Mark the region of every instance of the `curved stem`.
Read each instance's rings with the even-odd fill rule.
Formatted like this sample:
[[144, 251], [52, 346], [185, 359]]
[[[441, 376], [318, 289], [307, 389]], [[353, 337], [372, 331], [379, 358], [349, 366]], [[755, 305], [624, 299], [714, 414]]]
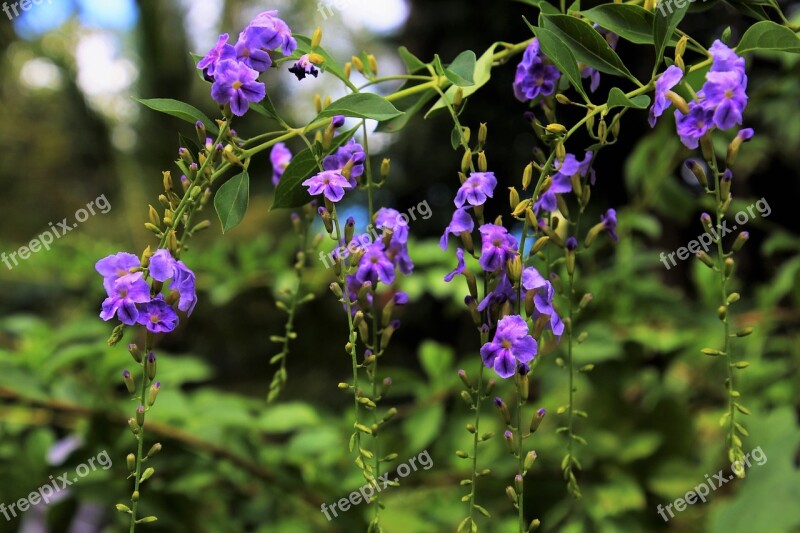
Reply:
[[[137, 447], [134, 489], [131, 499], [131, 513], [129, 533], [134, 533], [136, 524], [138, 507], [140, 496], [139, 492], [140, 488], [143, 462], [144, 462], [144, 418], [145, 414], [143, 417], [142, 423], [136, 436], [138, 441]], [[141, 364], [142, 370], [142, 376], [139, 399], [139, 406], [146, 406], [147, 388], [150, 381], [147, 374], [146, 367], [147, 354], [152, 350], [154, 337], [153, 333], [147, 332], [146, 336], [145, 349]]]

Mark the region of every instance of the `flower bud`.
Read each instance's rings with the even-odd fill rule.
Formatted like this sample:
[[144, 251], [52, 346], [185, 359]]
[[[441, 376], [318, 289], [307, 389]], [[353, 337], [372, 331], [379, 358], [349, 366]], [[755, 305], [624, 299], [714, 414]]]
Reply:
[[373, 76], [378, 74], [378, 66], [376, 58], [373, 54], [368, 54], [367, 58], [368, 60], [369, 67], [372, 72]]
[[686, 167], [689, 169], [703, 187], [707, 189], [708, 185], [707, 177], [704, 168], [697, 161], [690, 159], [685, 162]]
[[516, 444], [513, 437], [513, 433], [509, 430], [506, 430], [503, 435], [504, 436], [504, 440], [511, 454], [516, 454]]
[[152, 406], [155, 402], [161, 386], [159, 382], [154, 382], [151, 386], [148, 392], [148, 406]]
[[145, 410], [144, 406], [140, 405], [139, 405], [136, 410], [136, 422], [140, 427], [144, 426], [144, 422]]
[[145, 369], [148, 380], [153, 380], [156, 374], [157, 362], [156, 356], [152, 351], [147, 356], [145, 363]]
[[351, 62], [353, 66], [357, 71], [363, 75], [365, 74], [364, 67], [362, 60], [358, 57], [356, 56], [352, 56], [351, 61]]
[[507, 272], [509, 279], [512, 283], [512, 284], [516, 284], [520, 281], [523, 268], [521, 258], [519, 253], [512, 258], [507, 261]]
[[472, 389], [473, 386], [467, 375], [466, 371], [462, 369], [461, 368], [458, 372], [459, 379], [462, 381], [467, 388]]
[[130, 472], [134, 472], [136, 469], [136, 456], [132, 453], [131, 453], [127, 455], [126, 459], [127, 467], [129, 471]]
[[724, 266], [724, 274], [726, 278], [730, 278], [732, 275], [734, 270], [735, 262], [731, 257], [725, 259]]
[[380, 169], [380, 175], [382, 180], [384, 180], [389, 176], [390, 172], [390, 159], [386, 158], [382, 160], [382, 163]]
[[458, 87], [455, 92], [452, 103], [453, 108], [458, 109], [461, 105], [463, 102], [463, 88], [459, 87]]
[[496, 384], [496, 381], [492, 378], [491, 377], [487, 383], [484, 393], [484, 396], [487, 397], [490, 395], [494, 388]]
[[548, 133], [558, 135], [562, 135], [567, 132], [567, 128], [561, 124], [557, 123], [553, 123], [546, 126], [545, 129]]
[[700, 250], [696, 255], [697, 259], [698, 259], [704, 264], [710, 268], [714, 268], [715, 266], [713, 261], [709, 255], [704, 251]]
[[478, 140], [478, 145], [483, 146], [486, 142], [488, 134], [488, 130], [487, 125], [486, 123], [480, 123], [479, 129]]
[[352, 70], [352, 64], [351, 62], [347, 62], [344, 66], [343, 71], [345, 78], [346, 79], [350, 79]]
[[530, 426], [530, 433], [535, 433], [539, 427], [547, 411], [543, 407], [537, 410], [532, 418]]
[[312, 35], [311, 42], [311, 47], [312, 49], [316, 48], [320, 45], [322, 36], [322, 31], [321, 27], [317, 27], [313, 33]]
[[518, 191], [513, 187], [509, 187], [509, 201], [510, 208], [513, 212], [520, 203], [520, 197]]
[[532, 450], [527, 453], [525, 457], [523, 465], [525, 470], [529, 470], [533, 465], [537, 458], [538, 457], [536, 452]]
[[720, 197], [721, 201], [725, 202], [730, 196], [730, 191], [733, 175], [732, 171], [728, 168], [723, 174], [720, 179]]
[[585, 308], [590, 304], [593, 299], [593, 297], [592, 293], [585, 293], [582, 298], [578, 306], [579, 310], [583, 310]]
[[523, 173], [522, 182], [522, 186], [523, 190], [527, 190], [532, 180], [533, 172], [533, 164], [532, 162], [525, 166]]
[[705, 232], [709, 235], [714, 235], [713, 225], [711, 217], [709, 214], [705, 212], [701, 214], [700, 220]]
[[501, 414], [506, 425], [510, 425], [510, 413], [507, 406], [503, 400], [499, 397], [495, 397], [494, 401], [495, 405], [499, 410]]
[[523, 492], [523, 479], [522, 475], [518, 474], [516, 474], [514, 478], [514, 482], [516, 491], [519, 493]]
[[572, 103], [570, 99], [563, 94], [559, 93], [555, 96], [557, 102], [563, 105], [568, 105]]
[[749, 128], [746, 128], [739, 131], [734, 139], [730, 144], [728, 148], [726, 160], [726, 164], [729, 168], [732, 167], [736, 159], [741, 144], [750, 140], [754, 134], [753, 129]]
[[130, 394], [134, 394], [136, 391], [136, 387], [134, 379], [131, 374], [129, 370], [125, 369], [122, 374], [124, 383], [127, 389]]
[[163, 446], [159, 443], [154, 443], [148, 452], [146, 456], [148, 459], [154, 456], [160, 452]]
[[148, 479], [154, 474], [155, 470], [154, 468], [150, 467], [148, 467], [143, 473], [140, 479], [140, 484]]
[[511, 504], [517, 505], [517, 500], [518, 498], [516, 493], [513, 487], [509, 485], [509, 486], [506, 487], [506, 494], [511, 502], [513, 503]]
[[736, 238], [732, 246], [732, 250], [735, 252], [739, 251], [749, 239], [749, 232], [743, 230]]
[[478, 169], [482, 172], [486, 172], [488, 167], [487, 159], [484, 151], [480, 151], [478, 155]]

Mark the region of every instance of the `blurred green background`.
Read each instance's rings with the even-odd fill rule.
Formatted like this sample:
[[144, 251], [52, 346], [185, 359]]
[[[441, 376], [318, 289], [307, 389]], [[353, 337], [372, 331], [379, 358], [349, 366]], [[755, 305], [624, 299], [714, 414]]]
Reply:
[[[395, 49], [402, 44], [427, 61], [436, 53], [449, 60], [467, 48], [479, 54], [495, 41], [517, 42], [530, 37], [520, 15], [536, 16], [532, 7], [516, 2], [476, 3], [453, 0], [349, 0], [324, 11], [313, 1], [184, 0], [51, 0], [10, 21], [0, 14], [0, 251], [10, 253], [103, 194], [112, 206], [12, 269], [0, 264], [0, 503], [9, 504], [106, 449], [114, 466], [92, 472], [48, 506], [40, 504], [10, 522], [0, 516], [0, 531], [89, 533], [122, 530], [124, 519], [112, 506], [129, 498], [125, 457], [134, 443], [125, 423], [132, 407], [118, 376], [133, 363], [123, 346], [106, 347], [111, 326], [97, 318], [104, 291], [94, 261], [116, 251], [140, 252], [151, 240], [142, 225], [176, 154], [179, 132], [192, 137], [191, 126], [140, 107], [132, 98], [173, 98], [187, 101], [214, 117], [219, 112], [195, 72], [188, 52], [205, 53], [222, 30], [235, 34], [260, 10], [276, 8], [298, 34], [324, 28], [323, 45], [341, 62], [363, 50], [377, 54], [383, 75], [403, 70]], [[590, 444], [580, 451], [582, 502], [567, 496], [559, 465], [565, 446], [554, 411], [567, 400], [567, 374], [553, 363], [563, 348], [545, 345], [528, 404], [550, 411], [532, 442], [539, 456], [525, 493], [528, 519], [540, 517], [543, 531], [579, 532], [682, 531], [739, 533], [800, 531], [800, 388], [800, 226], [797, 222], [800, 70], [797, 58], [759, 56], [748, 60], [750, 103], [744, 119], [758, 135], [741, 150], [733, 186], [734, 212], [764, 197], [772, 212], [747, 223], [752, 239], [739, 259], [737, 326], [755, 326], [755, 334], [735, 342], [736, 357], [752, 364], [740, 377], [743, 400], [752, 411], [744, 450], [760, 447], [768, 461], [665, 523], [655, 511], [727, 466], [719, 420], [726, 402], [724, 363], [698, 351], [718, 343], [722, 328], [715, 315], [717, 291], [712, 271], [691, 260], [667, 271], [658, 258], [701, 234], [698, 218], [705, 201], [680, 169], [690, 153], [681, 146], [668, 119], [651, 131], [643, 114], [625, 116], [619, 143], [600, 153], [590, 219], [609, 206], [619, 209], [621, 242], [605, 246], [581, 267], [578, 289], [594, 293], [594, 301], [575, 328], [590, 335], [576, 350], [577, 364], [596, 364], [594, 372], [579, 375], [577, 405], [590, 413], [577, 427]], [[372, 511], [362, 504], [328, 523], [319, 507], [344, 497], [364, 482], [347, 451], [353, 400], [335, 388], [350, 372], [350, 361], [338, 347], [346, 339], [346, 319], [327, 289], [331, 274], [314, 261], [306, 280], [317, 298], [300, 309], [288, 364], [289, 383], [276, 404], [264, 402], [272, 374], [270, 336], [283, 333], [284, 314], [276, 307], [276, 295], [294, 283], [292, 265], [296, 244], [287, 212], [270, 212], [272, 189], [268, 160], [254, 162], [250, 209], [243, 224], [222, 238], [216, 214], [203, 212], [213, 227], [196, 238], [184, 259], [197, 274], [200, 300], [194, 315], [160, 343], [159, 375], [163, 386], [147, 437], [165, 448], [152, 462], [158, 472], [146, 485], [143, 512], [160, 517], [150, 531], [233, 532], [363, 531]], [[451, 216], [460, 155], [450, 148], [450, 121], [443, 116], [415, 121], [399, 135], [377, 134], [369, 140], [376, 163], [390, 156], [394, 173], [376, 202], [404, 211], [427, 200], [434, 216], [412, 223], [411, 254], [417, 270], [398, 285], [412, 296], [380, 374], [394, 379], [387, 403], [400, 411], [383, 438], [400, 463], [428, 449], [435, 466], [415, 472], [386, 494], [385, 530], [390, 533], [452, 532], [466, 510], [458, 483], [469, 467], [453, 453], [472, 442], [464, 426], [473, 417], [459, 397], [458, 368], [477, 373], [479, 339], [463, 307], [464, 285], [441, 282], [455, 260], [438, 248], [438, 237]], [[500, 179], [499, 191], [518, 184], [535, 140], [511, 91], [515, 61], [494, 71], [492, 82], [470, 101], [461, 120], [476, 129], [479, 121], [489, 122], [488, 162]], [[516, 468], [499, 437], [483, 447], [480, 464], [494, 471], [479, 486], [478, 501], [494, 515], [481, 523], [482, 531], [514, 531], [516, 515], [503, 492]], [[312, 119], [314, 94], [341, 96], [344, 89], [325, 76], [300, 82], [284, 69], [266, 74], [270, 97], [291, 124]], [[730, 24], [735, 41], [751, 22], [719, 2], [685, 20], [684, 29], [707, 47]], [[649, 73], [653, 57], [622, 43], [619, 54], [641, 78]], [[245, 136], [275, 127], [256, 114], [236, 128]], [[498, 417], [488, 405], [484, 424], [498, 435], [503, 431]], [[355, 194], [345, 209], [363, 215], [364, 198]], [[505, 195], [500, 193], [487, 215], [501, 215]], [[578, 153], [590, 140], [576, 138], [568, 149]], [[510, 383], [498, 385], [499, 394], [510, 396]], [[605, 77], [599, 94], [612, 87]]]

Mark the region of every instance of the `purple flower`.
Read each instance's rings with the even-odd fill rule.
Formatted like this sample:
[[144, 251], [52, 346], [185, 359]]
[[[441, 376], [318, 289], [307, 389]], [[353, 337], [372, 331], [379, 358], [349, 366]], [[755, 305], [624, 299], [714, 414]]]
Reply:
[[517, 362], [527, 363], [535, 358], [538, 348], [536, 341], [528, 334], [528, 328], [524, 319], [518, 315], [509, 315], [501, 319], [498, 323], [496, 332], [493, 340], [483, 345], [480, 351], [483, 362], [488, 368], [493, 368], [498, 375], [505, 379], [513, 376], [516, 370]]
[[678, 67], [672, 64], [656, 81], [654, 100], [649, 112], [649, 123], [651, 127], [655, 127], [656, 119], [661, 116], [666, 109], [668, 109], [671, 103], [665, 94], [680, 82], [683, 77], [683, 71]]
[[455, 276], [463, 273], [466, 267], [465, 263], [464, 254], [464, 249], [458, 248], [456, 252], [457, 262], [457, 267], [452, 271], [445, 276], [444, 279], [445, 282], [450, 282]]
[[702, 89], [705, 99], [702, 103], [703, 107], [714, 110], [713, 122], [720, 129], [725, 130], [742, 123], [742, 115], [748, 100], [745, 90], [746, 85], [742, 83], [742, 79], [747, 80], [735, 72], [710, 72], [706, 76], [707, 80]]
[[292, 153], [286, 146], [284, 143], [276, 143], [273, 147], [270, 153], [270, 160], [273, 168], [272, 183], [277, 186], [285, 170], [291, 161], [292, 157]]
[[181, 311], [186, 312], [187, 316], [191, 314], [196, 306], [197, 300], [195, 282], [195, 275], [181, 260], [175, 261], [172, 282], [169, 287], [170, 290], [178, 291], [179, 296], [178, 307]]
[[566, 250], [571, 251], [572, 251], [576, 250], [578, 246], [578, 242], [576, 238], [573, 236], [571, 236], [566, 240], [565, 245]]
[[396, 210], [391, 208], [380, 208], [375, 216], [375, 224], [377, 228], [391, 230], [393, 233], [391, 242], [401, 245], [408, 243], [409, 230], [408, 221], [407, 216], [403, 215]]
[[[583, 161], [579, 161], [575, 155], [567, 153], [564, 160], [565, 161], [557, 163], [556, 168], [557, 172], [552, 176], [552, 184], [548, 190], [541, 194], [539, 199], [534, 204], [534, 210], [537, 214], [540, 208], [553, 213], [557, 208], [557, 201], [556, 194], [562, 194], [572, 191], [571, 177], [576, 174], [584, 177], [593, 170], [590, 167], [592, 159], [592, 152], [586, 152]], [[592, 183], [594, 183], [594, 175], [592, 174]]]
[[350, 175], [350, 183], [354, 188], [356, 185], [356, 178], [360, 177], [364, 172], [364, 164], [366, 160], [366, 155], [362, 146], [353, 139], [350, 139], [347, 144], [341, 147], [334, 153], [328, 156], [323, 159], [323, 168], [326, 170], [341, 171], [352, 159], [353, 163]]
[[264, 99], [266, 92], [264, 84], [257, 81], [258, 72], [239, 62], [227, 58], [218, 64], [215, 74], [215, 80], [212, 86], [211, 95], [217, 103], [224, 104], [229, 103], [234, 114], [238, 116], [243, 116], [249, 108], [249, 102], [258, 102]]
[[563, 333], [564, 329], [564, 325], [554, 307], [553, 302], [555, 291], [550, 281], [544, 279], [544, 278], [534, 267], [528, 267], [523, 271], [522, 278], [522, 285], [524, 289], [529, 291], [533, 290], [536, 291], [534, 298], [534, 305], [535, 311], [533, 317], [535, 319], [542, 315], [550, 317], [550, 327], [554, 334], [559, 338]]
[[730, 48], [719, 40], [716, 40], [708, 50], [712, 56], [712, 65], [709, 72], [735, 72], [739, 74], [743, 77], [745, 76], [745, 59], [739, 56]]
[[337, 115], [332, 118], [331, 122], [331, 126], [335, 129], [342, 127], [345, 123], [345, 116], [341, 115]]
[[258, 43], [258, 47], [270, 50], [280, 49], [281, 53], [285, 56], [291, 55], [297, 49], [297, 41], [293, 38], [291, 30], [283, 20], [277, 17], [278, 10], [263, 11], [255, 17], [245, 29], [245, 32], [252, 41]]
[[483, 205], [487, 199], [493, 197], [493, 191], [497, 184], [497, 181], [493, 172], [472, 172], [459, 189], [454, 201], [455, 205], [459, 208], [463, 207], [465, 203], [475, 206]]
[[229, 35], [227, 33], [220, 35], [215, 46], [197, 64], [197, 68], [203, 70], [206, 79], [213, 82], [218, 65], [222, 61], [228, 59], [234, 59], [236, 56], [236, 52], [233, 46], [228, 43]]
[[395, 294], [393, 299], [395, 304], [396, 305], [407, 305], [410, 300], [408, 294], [404, 292], [400, 291], [396, 293]]
[[159, 249], [150, 257], [149, 271], [152, 278], [157, 281], [163, 282], [172, 277], [173, 277], [175, 266], [175, 261], [168, 249]]
[[173, 331], [177, 325], [178, 321], [178, 317], [173, 308], [166, 303], [160, 295], [148, 302], [144, 310], [139, 314], [138, 323], [145, 326], [148, 331], [155, 333], [165, 333]]
[[482, 238], [482, 253], [479, 261], [483, 269], [487, 272], [493, 272], [505, 269], [507, 261], [513, 257], [518, 249], [518, 243], [515, 237], [509, 234], [506, 228], [493, 224], [485, 224], [479, 228]]
[[140, 261], [138, 257], [129, 253], [121, 252], [114, 255], [108, 256], [98, 261], [95, 266], [96, 271], [104, 277], [104, 286], [106, 291], [110, 293], [115, 281], [124, 276], [130, 274], [130, 269], [140, 267]]
[[354, 186], [343, 176], [339, 172], [331, 170], [326, 170], [304, 181], [302, 185], [308, 187], [309, 194], [313, 196], [324, 194], [326, 198], [333, 202], [339, 202], [343, 197], [346, 189], [350, 189]]
[[713, 124], [713, 110], [708, 109], [694, 101], [689, 103], [689, 114], [683, 115], [679, 110], [675, 110], [675, 117], [677, 125], [677, 130], [682, 142], [687, 148], [696, 149], [699, 144], [699, 140], [708, 130]]
[[483, 300], [477, 306], [478, 311], [482, 312], [489, 307], [502, 304], [508, 301], [514, 303], [517, 299], [517, 291], [515, 291], [506, 274], [504, 273], [501, 277], [495, 289], [485, 296]]
[[358, 269], [355, 276], [358, 281], [362, 283], [368, 281], [375, 285], [380, 281], [387, 284], [391, 284], [394, 280], [395, 274], [393, 263], [389, 260], [384, 251], [382, 243], [374, 243], [365, 248], [365, 252], [359, 263]]
[[554, 91], [561, 74], [555, 66], [544, 63], [545, 56], [540, 51], [538, 39], [534, 39], [524, 52], [523, 57], [517, 68], [513, 88], [515, 96], [519, 101], [524, 102], [534, 99], [540, 95], [551, 95]]
[[601, 221], [608, 235], [616, 242], [620, 241], [618, 235], [616, 231], [617, 225], [617, 217], [615, 209], [608, 209], [601, 217]]
[[304, 79], [307, 75], [311, 75], [316, 78], [320, 71], [313, 65], [309, 59], [309, 54], [303, 54], [293, 66], [287, 70], [292, 73], [300, 80]]
[[466, 231], [470, 233], [474, 230], [474, 221], [471, 215], [468, 213], [466, 208], [459, 208], [454, 211], [451, 222], [446, 228], [440, 240], [440, 246], [444, 251], [447, 247], [450, 234], [457, 236]]
[[414, 265], [409, 255], [407, 245], [391, 242], [389, 247], [386, 251], [387, 256], [398, 269], [404, 274], [408, 275], [413, 272]]
[[268, 70], [272, 64], [272, 59], [267, 50], [261, 46], [261, 41], [259, 33], [247, 29], [240, 33], [237, 41], [234, 47], [236, 58], [240, 63], [260, 73]]
[[136, 305], [150, 301], [150, 288], [144, 280], [142, 272], [138, 272], [120, 277], [116, 279], [108, 292], [108, 296], [102, 304], [102, 309], [100, 316], [104, 321], [108, 321], [116, 315], [122, 323], [129, 326], [135, 324], [139, 316], [139, 311]]

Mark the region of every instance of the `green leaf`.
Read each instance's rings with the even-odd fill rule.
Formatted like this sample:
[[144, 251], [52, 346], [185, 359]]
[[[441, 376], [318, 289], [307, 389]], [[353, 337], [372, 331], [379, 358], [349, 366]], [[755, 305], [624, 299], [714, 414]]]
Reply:
[[408, 50], [405, 46], [402, 46], [397, 50], [406, 67], [408, 74], [412, 74], [418, 71], [426, 68], [426, 64]]
[[476, 64], [476, 56], [474, 52], [468, 50], [458, 55], [450, 65], [444, 71], [446, 77], [455, 85], [461, 87], [473, 86], [475, 83], [473, 78]]
[[668, 44], [678, 25], [685, 16], [692, 2], [684, 1], [679, 7], [677, 2], [671, 2], [667, 0], [661, 0], [657, 6], [657, 10], [654, 14], [653, 25], [653, 40], [656, 51], [656, 59], [654, 73], [658, 69], [664, 56], [665, 51]]
[[800, 38], [793, 32], [787, 28], [771, 21], [762, 21], [756, 23], [745, 32], [736, 48], [737, 53], [741, 54], [752, 51], [781, 51], [795, 53], [800, 53]]
[[276, 109], [275, 108], [268, 95], [259, 103], [251, 103], [249, 107], [259, 114], [268, 118], [273, 119], [280, 122], [280, 119]]
[[237, 226], [242, 220], [247, 210], [249, 199], [249, 175], [246, 170], [235, 176], [222, 185], [217, 192], [214, 199], [214, 205], [222, 225], [223, 234]]
[[577, 60], [604, 73], [627, 78], [638, 84], [637, 80], [630, 72], [616, 53], [609, 45], [607, 41], [589, 24], [575, 17], [566, 15], [541, 15], [540, 20], [541, 26], [548, 30], [552, 31], [573, 54]]
[[[275, 196], [271, 209], [282, 208], [291, 208], [301, 206], [311, 201], [311, 197], [301, 183], [320, 170], [314, 153], [311, 149], [307, 148], [294, 156], [285, 170], [275, 191]], [[346, 132], [342, 133], [335, 137], [330, 148], [324, 156], [331, 153], [350, 140], [360, 126], [358, 126]]]
[[653, 14], [638, 5], [626, 4], [604, 4], [580, 13], [591, 21], [629, 41], [638, 44], [653, 44]]
[[400, 116], [404, 113], [396, 109], [393, 104], [381, 96], [373, 93], [351, 93], [333, 102], [316, 117], [314, 121], [339, 115], [343, 115], [347, 117], [352, 117], [382, 121], [389, 120]]
[[561, 37], [546, 28], [533, 26], [526, 20], [529, 26], [536, 35], [539, 40], [541, 49], [546, 55], [569, 81], [575, 89], [589, 103], [589, 99], [582, 85], [580, 72], [578, 68], [576, 59], [569, 48], [565, 47]]
[[291, 58], [296, 59], [305, 54], [313, 52], [322, 56], [324, 60], [320, 66], [323, 71], [331, 73], [345, 83], [351, 90], [356, 91], [357, 89], [349, 79], [345, 75], [343, 70], [324, 48], [318, 46], [312, 49], [310, 37], [295, 34], [294, 36], [299, 46]]
[[609, 91], [608, 104], [608, 108], [609, 110], [615, 107], [620, 107], [640, 109], [646, 109], [650, 104], [650, 97], [646, 95], [639, 95], [629, 99], [619, 88], [614, 87]]
[[138, 99], [137, 101], [153, 110], [170, 115], [190, 123], [194, 125], [196, 122], [201, 121], [205, 125], [207, 130], [217, 134], [219, 130], [214, 122], [202, 112], [189, 104], [172, 99]]
[[[481, 56], [476, 62], [473, 74], [474, 85], [462, 88], [464, 98], [468, 97], [476, 92], [490, 80], [492, 65], [494, 61], [494, 51], [500, 43], [493, 43]], [[444, 100], [440, 98], [425, 115], [426, 118], [436, 111], [446, 107]], [[455, 94], [459, 87], [455, 86], [451, 86], [445, 93], [445, 95], [451, 103]]]

